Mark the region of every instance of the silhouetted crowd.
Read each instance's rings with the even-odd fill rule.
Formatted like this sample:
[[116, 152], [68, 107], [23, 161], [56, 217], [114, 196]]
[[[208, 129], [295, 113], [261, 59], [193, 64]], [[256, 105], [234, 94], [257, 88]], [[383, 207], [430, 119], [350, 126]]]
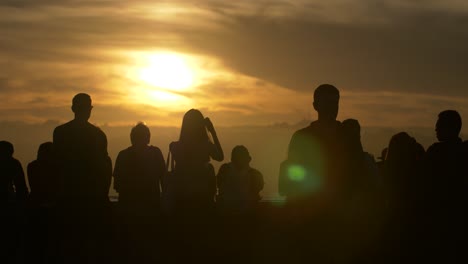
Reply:
[[[166, 159], [159, 148], [149, 145], [151, 136], [149, 128], [143, 123], [137, 124], [130, 132], [131, 146], [119, 152], [114, 167], [107, 151], [107, 137], [99, 128], [88, 122], [93, 107], [90, 95], [79, 93], [72, 99], [73, 120], [54, 129], [53, 141], [40, 144], [36, 160], [27, 165], [28, 189], [21, 163], [13, 157], [15, 147], [7, 141], [0, 141], [0, 161], [1, 263], [189, 263], [304, 263], [421, 263], [431, 261], [446, 263], [466, 263], [468, 250], [468, 143], [460, 138], [462, 123], [459, 113], [453, 110], [441, 111], [435, 126], [438, 141], [426, 149], [405, 131], [393, 135], [378, 162], [362, 148], [360, 123], [354, 119], [337, 121], [340, 93], [333, 85], [324, 84], [315, 89], [313, 105], [319, 118], [306, 127], [295, 132], [291, 138], [286, 159], [280, 164], [271, 164], [279, 168], [278, 191], [285, 199], [284, 204], [263, 202], [260, 193], [264, 186], [262, 173], [250, 166], [251, 157], [247, 148], [240, 144], [232, 150], [230, 163], [223, 163], [217, 173], [210, 160], [224, 161], [224, 153], [212, 122], [196, 109], [191, 109], [184, 115], [179, 140], [171, 143]], [[111, 202], [108, 195], [111, 184], [119, 195], [117, 203]]]

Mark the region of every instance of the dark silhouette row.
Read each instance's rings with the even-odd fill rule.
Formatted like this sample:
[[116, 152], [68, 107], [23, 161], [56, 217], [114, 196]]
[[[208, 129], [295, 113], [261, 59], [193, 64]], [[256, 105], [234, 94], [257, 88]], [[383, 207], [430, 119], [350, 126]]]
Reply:
[[[52, 142], [43, 143], [39, 148], [36, 160], [28, 165], [27, 174], [31, 191], [29, 195], [21, 165], [13, 156], [13, 144], [0, 141], [0, 209], [12, 219], [26, 219], [26, 223], [16, 222], [12, 232], [6, 232], [9, 246], [5, 247], [6, 263], [30, 262], [37, 263], [106, 263], [111, 260], [121, 263], [166, 261], [183, 262], [199, 258], [206, 262], [301, 262], [311, 260], [321, 263], [383, 262], [387, 263], [417, 261], [438, 258], [442, 260], [463, 258], [467, 235], [468, 183], [468, 144], [459, 138], [462, 124], [460, 115], [454, 109], [440, 112], [436, 125], [438, 142], [426, 149], [404, 131], [393, 136], [378, 163], [362, 148], [359, 122], [355, 118], [337, 122], [340, 93], [333, 85], [325, 84], [315, 89], [313, 105], [318, 114], [318, 119], [292, 135], [286, 160], [279, 165], [278, 192], [287, 199], [283, 207], [259, 202], [264, 183], [262, 174], [250, 166], [251, 158], [247, 147], [239, 145], [232, 150], [230, 163], [223, 164], [217, 174], [210, 160], [223, 161], [224, 154], [212, 122], [199, 111], [191, 108], [184, 116], [179, 140], [171, 143], [166, 160], [159, 148], [149, 145], [151, 134], [147, 126], [140, 122], [130, 132], [131, 146], [119, 153], [113, 169], [107, 150], [107, 137], [101, 130], [88, 122], [93, 108], [90, 95], [77, 93], [72, 102], [73, 120], [55, 128]], [[119, 193], [118, 203], [111, 204], [107, 195], [113, 178], [114, 189]], [[26, 208], [25, 217], [18, 217], [18, 208]], [[21, 243], [18, 233], [24, 233]], [[11, 221], [6, 221], [3, 226], [11, 225]]]

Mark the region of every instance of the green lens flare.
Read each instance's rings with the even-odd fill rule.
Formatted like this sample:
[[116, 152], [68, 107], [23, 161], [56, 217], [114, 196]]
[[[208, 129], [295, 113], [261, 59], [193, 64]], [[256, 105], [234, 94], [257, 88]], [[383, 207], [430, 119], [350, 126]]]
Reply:
[[301, 166], [297, 165], [293, 165], [288, 168], [288, 175], [289, 179], [293, 181], [300, 182], [304, 180], [305, 178], [306, 173], [305, 169]]

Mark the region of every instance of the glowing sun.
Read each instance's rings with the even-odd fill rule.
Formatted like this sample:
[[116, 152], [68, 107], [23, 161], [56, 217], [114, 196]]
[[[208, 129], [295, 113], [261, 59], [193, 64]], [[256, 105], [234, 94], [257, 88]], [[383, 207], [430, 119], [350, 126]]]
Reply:
[[183, 57], [174, 53], [160, 53], [148, 55], [145, 59], [146, 65], [139, 70], [139, 79], [150, 85], [161, 88], [173, 90], [184, 90], [192, 86], [194, 82], [194, 70], [189, 65]]

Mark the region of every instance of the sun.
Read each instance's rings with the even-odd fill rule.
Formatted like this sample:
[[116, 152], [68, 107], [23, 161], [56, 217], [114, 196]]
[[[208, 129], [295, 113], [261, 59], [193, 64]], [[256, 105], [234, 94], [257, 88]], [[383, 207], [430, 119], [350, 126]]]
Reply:
[[170, 90], [181, 91], [188, 89], [194, 84], [194, 71], [183, 57], [175, 53], [157, 53], [153, 54], [147, 55], [145, 59], [145, 65], [139, 70], [139, 79], [148, 84], [156, 87]]

